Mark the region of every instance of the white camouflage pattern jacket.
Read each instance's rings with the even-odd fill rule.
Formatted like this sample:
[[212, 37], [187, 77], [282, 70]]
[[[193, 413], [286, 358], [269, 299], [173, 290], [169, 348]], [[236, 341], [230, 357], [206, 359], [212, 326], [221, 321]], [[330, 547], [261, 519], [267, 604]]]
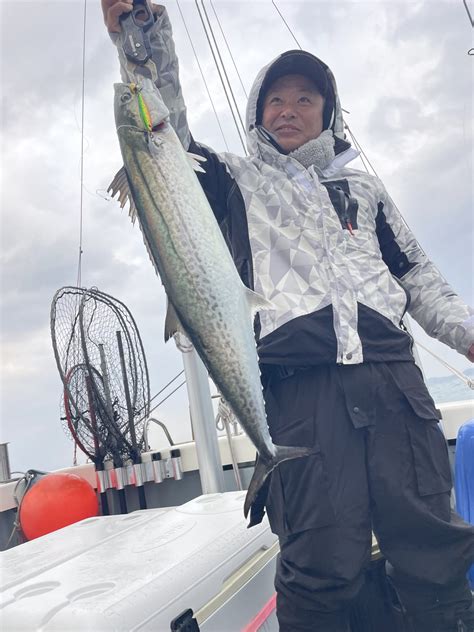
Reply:
[[[378, 178], [346, 166], [358, 154], [346, 141], [331, 164], [322, 170], [313, 165], [307, 169], [296, 160], [279, 152], [255, 126], [257, 97], [270, 63], [259, 72], [249, 95], [246, 121], [249, 158], [227, 153], [217, 154], [193, 141], [187, 122], [171, 28], [165, 8], [158, 8], [151, 36], [153, 57], [158, 73], [157, 86], [170, 111], [171, 122], [186, 149], [204, 154], [206, 173], [200, 180], [223, 231], [243, 281], [274, 304], [274, 309], [259, 313], [259, 354], [264, 363], [312, 364], [310, 352], [317, 357], [316, 362], [360, 363], [366, 361], [411, 359], [411, 341], [401, 321], [406, 309], [430, 336], [436, 338], [465, 355], [474, 340], [473, 311], [458, 297], [420, 247]], [[344, 139], [343, 120], [334, 76], [326, 69], [335, 94], [335, 115], [332, 129], [336, 138]], [[352, 232], [347, 229], [347, 211], [338, 207], [334, 186], [356, 203], [351, 215]], [[292, 356], [295, 340], [305, 349]], [[125, 82], [124, 59], [119, 46], [119, 56]]]

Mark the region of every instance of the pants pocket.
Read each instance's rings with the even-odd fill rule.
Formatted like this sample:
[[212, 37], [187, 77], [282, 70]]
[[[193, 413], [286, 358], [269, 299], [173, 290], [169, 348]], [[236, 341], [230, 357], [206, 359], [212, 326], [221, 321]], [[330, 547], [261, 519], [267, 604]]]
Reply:
[[422, 373], [415, 363], [400, 362], [387, 364], [387, 367], [395, 384], [406, 400], [413, 412], [422, 419], [437, 420], [441, 418], [440, 412], [437, 408], [431, 396], [423, 379]]
[[327, 477], [321, 452], [313, 443], [313, 454], [281, 463], [272, 473], [267, 500], [267, 511], [270, 524], [273, 532], [280, 536], [286, 536], [303, 531], [335, 524], [336, 520], [333, 506], [329, 495]]
[[[438, 424], [440, 414], [425, 384], [420, 369], [413, 363], [392, 363], [387, 367], [404, 401], [405, 417], [409, 443], [413, 461], [419, 496], [427, 496], [449, 492], [452, 486], [452, 481], [447, 444], [443, 434]], [[403, 409], [398, 409], [399, 414], [403, 415]]]
[[424, 496], [449, 492], [452, 487], [452, 481], [447, 444], [440, 428], [435, 420], [416, 419], [408, 421], [407, 425], [413, 457], [419, 495]]

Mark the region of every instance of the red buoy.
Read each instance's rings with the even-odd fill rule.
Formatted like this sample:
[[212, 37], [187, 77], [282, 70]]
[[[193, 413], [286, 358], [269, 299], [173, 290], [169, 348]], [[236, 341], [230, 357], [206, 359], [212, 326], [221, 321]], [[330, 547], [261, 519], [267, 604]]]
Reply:
[[19, 519], [22, 531], [28, 540], [36, 538], [86, 518], [96, 516], [98, 512], [98, 503], [95, 491], [87, 481], [77, 475], [68, 473], [50, 473], [41, 478], [27, 491], [21, 503]]

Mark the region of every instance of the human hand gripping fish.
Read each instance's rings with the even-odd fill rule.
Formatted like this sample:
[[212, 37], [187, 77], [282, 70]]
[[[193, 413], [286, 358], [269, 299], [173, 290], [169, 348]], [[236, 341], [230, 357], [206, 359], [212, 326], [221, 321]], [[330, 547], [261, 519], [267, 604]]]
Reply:
[[114, 197], [118, 192], [122, 208], [129, 199], [132, 221], [137, 217], [149, 255], [165, 288], [169, 303], [165, 326], [165, 341], [179, 330], [191, 340], [213, 380], [258, 451], [259, 457], [244, 503], [244, 514], [246, 518], [259, 489], [270, 472], [282, 461], [310, 455], [311, 448], [273, 445], [267, 424], [252, 322], [256, 310], [273, 308], [268, 301], [245, 287], [240, 278], [208, 201], [193, 170], [203, 170], [198, 161], [204, 159], [186, 153], [169, 122], [167, 109], [152, 81], [139, 88], [133, 84], [115, 84], [115, 119], [124, 165], [108, 188]]

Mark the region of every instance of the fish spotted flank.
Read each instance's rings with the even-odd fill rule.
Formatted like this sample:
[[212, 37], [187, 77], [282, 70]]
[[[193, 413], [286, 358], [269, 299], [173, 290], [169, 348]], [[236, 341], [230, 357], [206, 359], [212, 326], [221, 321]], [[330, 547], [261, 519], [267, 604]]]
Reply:
[[[267, 301], [244, 286], [239, 276], [218, 225], [194, 171], [201, 168], [192, 156], [186, 153], [168, 120], [168, 111], [154, 86], [138, 88], [132, 84], [115, 84], [115, 119], [126, 175], [119, 172], [109, 188], [114, 196], [118, 192], [123, 207], [127, 196], [124, 191], [129, 185], [132, 217], [137, 216], [149, 254], [165, 288], [169, 303], [165, 327], [165, 340], [178, 331], [183, 331], [191, 340], [219, 390], [230, 406], [259, 453], [257, 465], [249, 487], [244, 506], [245, 516], [269, 472], [282, 461], [309, 455], [309, 448], [276, 446], [272, 443], [267, 424], [251, 316], [258, 310], [271, 307]], [[143, 120], [143, 101], [146, 105], [151, 122]]]

